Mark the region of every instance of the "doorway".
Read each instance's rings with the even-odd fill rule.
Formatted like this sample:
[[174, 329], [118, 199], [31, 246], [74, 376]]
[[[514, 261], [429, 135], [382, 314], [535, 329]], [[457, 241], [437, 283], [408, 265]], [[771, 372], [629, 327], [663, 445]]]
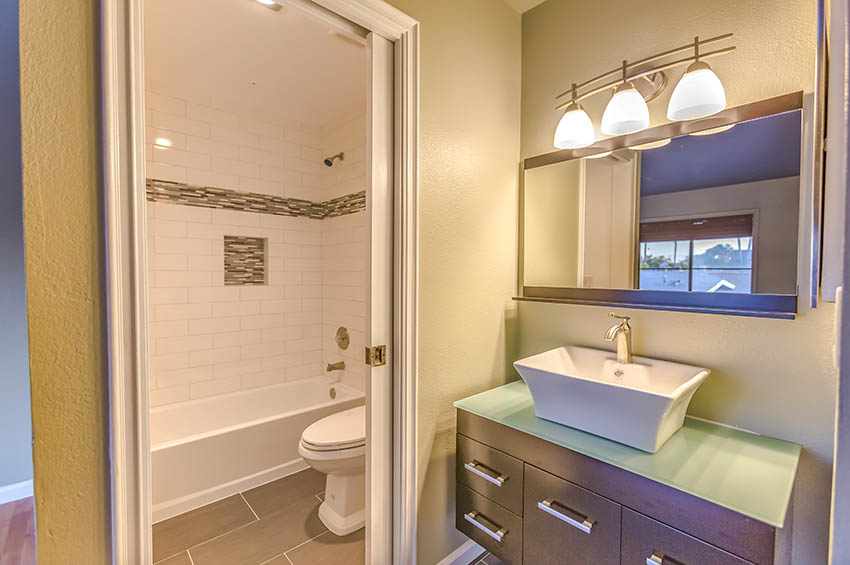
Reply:
[[[355, 562], [407, 561], [412, 552], [415, 480], [415, 149], [415, 22], [381, 2], [353, 2], [361, 9], [331, 6], [335, 2], [233, 0], [164, 2], [112, 3], [103, 13], [108, 22], [124, 21], [136, 33], [143, 12], [146, 32], [121, 44], [106, 25], [105, 43], [129, 55], [130, 71], [105, 53], [108, 86], [129, 93], [128, 122], [106, 112], [106, 137], [127, 135], [132, 142], [119, 148], [107, 141], [107, 161], [118, 166], [107, 184], [111, 236], [110, 274], [116, 306], [133, 315], [111, 317], [111, 343], [130, 346], [113, 352], [113, 465], [116, 562], [180, 562], [284, 562], [360, 556]], [[317, 64], [286, 66], [286, 46], [260, 43], [265, 28], [271, 38], [285, 17], [293, 19], [288, 35], [330, 42], [328, 72], [311, 91], [305, 74]], [[360, 104], [350, 90], [334, 97], [332, 77], [355, 77], [358, 65], [365, 91]], [[220, 43], [207, 49], [189, 36], [212, 20], [220, 7], [219, 28], [201, 31]], [[341, 447], [362, 465], [360, 480], [332, 454]], [[232, 79], [215, 82], [210, 76], [229, 67]], [[253, 32], [238, 30], [241, 18], [254, 18]], [[275, 71], [288, 80], [289, 90], [273, 83]], [[157, 3], [168, 13], [157, 26]], [[121, 198], [122, 181], [133, 198]], [[241, 545], [247, 553], [224, 556]], [[197, 20], [198, 10], [206, 10], [203, 26]]]

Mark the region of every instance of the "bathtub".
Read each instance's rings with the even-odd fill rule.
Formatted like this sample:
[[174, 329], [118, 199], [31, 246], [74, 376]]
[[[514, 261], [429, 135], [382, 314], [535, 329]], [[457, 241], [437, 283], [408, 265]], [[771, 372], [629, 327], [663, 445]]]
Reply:
[[[303, 430], [312, 423], [330, 414], [364, 404], [364, 394], [356, 389], [323, 377], [316, 377], [208, 398], [177, 403], [151, 409], [150, 417], [152, 520], [157, 522], [228, 496], [302, 470], [309, 466], [298, 455], [298, 444]], [[331, 386], [335, 391], [335, 398], [330, 398]]]

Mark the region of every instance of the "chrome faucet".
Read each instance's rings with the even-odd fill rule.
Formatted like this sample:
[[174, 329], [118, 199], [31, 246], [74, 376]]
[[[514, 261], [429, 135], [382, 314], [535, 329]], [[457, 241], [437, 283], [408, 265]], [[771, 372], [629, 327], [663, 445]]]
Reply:
[[613, 312], [609, 312], [609, 317], [621, 320], [620, 323], [610, 327], [605, 334], [605, 340], [609, 342], [616, 340], [617, 344], [617, 363], [628, 364], [633, 363], [631, 329], [629, 323], [630, 317], [617, 315]]

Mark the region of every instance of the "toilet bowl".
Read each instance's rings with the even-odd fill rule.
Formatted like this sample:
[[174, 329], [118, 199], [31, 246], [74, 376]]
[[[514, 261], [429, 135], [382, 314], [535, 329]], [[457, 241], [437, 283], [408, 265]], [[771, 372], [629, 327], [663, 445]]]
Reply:
[[319, 517], [328, 529], [336, 535], [343, 536], [363, 528], [365, 524], [365, 406], [361, 406], [324, 417], [304, 430], [299, 445], [299, 454], [313, 468], [327, 475], [324, 500], [319, 509]]

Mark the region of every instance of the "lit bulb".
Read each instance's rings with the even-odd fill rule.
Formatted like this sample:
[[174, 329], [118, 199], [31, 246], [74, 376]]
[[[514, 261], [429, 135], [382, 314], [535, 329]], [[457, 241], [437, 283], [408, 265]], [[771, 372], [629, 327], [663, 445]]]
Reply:
[[604, 152], [591, 155], [584, 157], [586, 159], [596, 159], [606, 157], [612, 154], [614, 152], [609, 150]]
[[644, 99], [631, 83], [624, 83], [616, 89], [603, 114], [601, 125], [601, 132], [610, 135], [622, 135], [634, 133], [645, 129], [649, 124], [649, 110]]
[[162, 137], [157, 137], [154, 142], [155, 146], [160, 147], [167, 148], [172, 146], [172, 142], [170, 139]]
[[561, 149], [573, 149], [586, 147], [592, 144], [595, 140], [593, 125], [589, 117], [583, 109], [576, 103], [572, 103], [566, 110], [559, 122], [556, 129], [553, 142], [555, 147]]
[[276, 3], [276, 1], [274, 0], [255, 0], [261, 4], [266, 5], [272, 5]]
[[696, 119], [707, 117], [723, 110], [726, 106], [725, 90], [720, 80], [706, 63], [698, 61], [690, 65], [672, 93], [667, 112], [667, 118], [676, 121]]

